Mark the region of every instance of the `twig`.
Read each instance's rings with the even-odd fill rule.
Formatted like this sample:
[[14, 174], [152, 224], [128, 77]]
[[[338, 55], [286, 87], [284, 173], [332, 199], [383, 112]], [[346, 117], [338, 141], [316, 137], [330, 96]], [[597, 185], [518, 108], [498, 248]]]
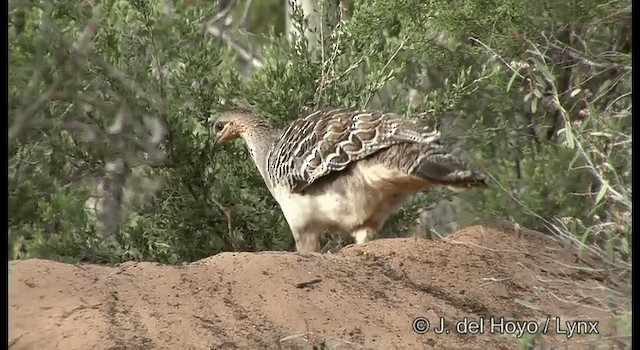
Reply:
[[240, 19], [240, 23], [238, 25], [239, 29], [241, 27], [245, 27], [247, 18], [248, 18], [248, 15], [250, 7], [252, 4], [252, 0], [247, 0], [244, 7], [242, 15]]
[[[445, 237], [439, 233], [432, 227], [430, 227], [429, 230], [430, 233], [437, 236], [438, 239], [443, 240], [445, 239]], [[433, 237], [430, 238], [433, 239]]]
[[570, 46], [566, 45], [562, 45], [562, 46], [552, 42], [543, 32], [541, 35], [544, 40], [546, 45], [553, 48], [565, 53], [574, 59], [580, 61], [585, 64], [593, 67], [605, 69], [618, 69], [622, 70], [626, 72], [632, 72], [632, 66], [623, 65], [612, 62], [602, 63], [596, 62], [584, 56], [583, 53]]
[[[59, 76], [49, 88], [46, 93], [38, 97], [34, 102], [29, 104], [25, 109], [18, 111], [15, 119], [9, 129], [9, 143], [15, 140], [21, 132], [29, 123], [35, 114], [50, 101], [53, 95], [55, 94], [62, 84], [63, 79]], [[98, 30], [96, 22], [90, 21], [86, 26], [84, 30], [83, 35], [73, 49], [72, 54], [85, 58], [88, 55], [89, 45], [91, 41], [95, 36]], [[34, 93], [39, 81], [47, 66], [47, 64], [35, 71], [30, 81], [27, 91], [25, 91], [24, 96], [28, 96]], [[54, 59], [50, 66], [53, 67], [60, 64], [70, 57], [66, 55], [61, 54], [59, 55], [54, 55]]]
[[227, 17], [230, 11], [236, 6], [237, 2], [237, 0], [232, 0], [226, 8], [225, 8], [208, 21], [207, 22], [204, 28], [208, 28], [208, 27], [216, 25], [219, 21]]
[[22, 131], [24, 127], [28, 124], [31, 119], [40, 109], [50, 101], [55, 92], [61, 84], [61, 82], [58, 78], [48, 90], [45, 94], [41, 95], [32, 103], [25, 109], [21, 111], [18, 111], [15, 120], [11, 125], [9, 129], [9, 143], [15, 140]]
[[[559, 275], [566, 277], [562, 279], [544, 279], [536, 274], [529, 268], [518, 261], [517, 265], [537, 280], [542, 283], [547, 285], [551, 285], [555, 283], [564, 285], [568, 284], [571, 285], [570, 290], [578, 292], [579, 296], [575, 294], [571, 296], [577, 296], [582, 299], [592, 298], [598, 301], [599, 304], [606, 306], [604, 302], [600, 300], [594, 295], [585, 295], [583, 291], [601, 291], [605, 293], [608, 293], [614, 297], [627, 299], [622, 292], [603, 286], [599, 281], [595, 280], [598, 286], [596, 287], [587, 287], [571, 280], [571, 278], [565, 273]], [[535, 285], [536, 290], [540, 290], [546, 293], [551, 293], [542, 286]], [[614, 312], [610, 308], [604, 311]], [[576, 301], [572, 303], [579, 305]], [[552, 295], [558, 299], [558, 296]]]
[[22, 334], [13, 339], [8, 343], [8, 348], [10, 349], [11, 347], [17, 343], [17, 341], [25, 334]]
[[105, 71], [109, 77], [120, 82], [123, 85], [134, 92], [136, 96], [146, 97], [147, 101], [152, 103], [159, 115], [163, 115], [166, 107], [165, 105], [165, 101], [160, 94], [155, 91], [151, 90], [149, 86], [143, 87], [134, 80], [129, 79], [124, 72], [116, 68], [99, 56], [95, 56], [94, 59], [94, 63]]
[[[316, 104], [317, 107], [321, 102], [322, 97], [322, 93], [324, 90], [324, 82], [326, 78], [327, 73], [325, 69], [328, 65], [333, 63], [333, 61], [327, 62], [325, 59], [325, 43], [324, 26], [324, 22], [321, 18], [320, 22], [320, 27], [319, 32], [320, 38], [321, 60], [322, 62], [321, 79], [320, 83], [318, 87], [318, 98]], [[321, 12], [324, 17], [324, 9], [325, 1], [321, 1]], [[338, 47], [337, 44], [334, 48], [334, 53], [336, 53]]]
[[219, 38], [226, 42], [229, 46], [233, 48], [243, 59], [251, 64], [255, 68], [261, 68], [265, 65], [252, 54], [238, 44], [234, 42], [232, 38], [226, 33], [214, 26], [210, 26], [206, 28], [206, 32]]
[[[330, 77], [329, 74], [330, 67], [334, 65], [339, 52], [342, 36], [343, 36], [341, 31], [337, 31], [335, 37], [335, 41], [333, 44], [333, 50], [329, 59], [325, 61], [324, 29], [322, 26], [325, 21], [321, 21], [321, 28], [320, 35], [321, 43], [322, 67], [321, 78], [316, 92], [317, 96], [315, 105], [318, 106], [321, 104], [323, 93], [327, 86], [340, 79], [354, 69], [358, 67], [364, 58], [362, 57], [354, 64], [352, 64], [342, 73], [338, 76]], [[344, 5], [341, 0], [339, 1], [340, 17], [339, 22], [336, 26], [336, 29], [341, 27], [345, 22], [344, 17]]]
[[332, 77], [326, 81], [322, 84], [324, 87], [328, 86], [334, 82], [340, 80], [352, 71], [359, 67], [362, 62], [364, 61], [364, 57], [360, 57], [357, 61], [351, 64], [345, 71], [334, 77]]
[[477, 43], [480, 45], [486, 50], [491, 53], [501, 61], [505, 67], [506, 67], [519, 77], [519, 78], [524, 79], [525, 77], [517, 70], [513, 68], [511, 64], [510, 64], [500, 55], [481, 41], [475, 38], [471, 37], [468, 38], [468, 39]]
[[[231, 211], [214, 198], [212, 198], [212, 200], [223, 214], [224, 214], [227, 222], [228, 234], [230, 239], [234, 238], [232, 236], [233, 229], [232, 226], [232, 215]], [[232, 239], [231, 241], [231, 243], [234, 249], [238, 250], [233, 241]]]
[[[407, 35], [402, 41], [398, 47], [385, 64], [382, 69], [382, 72], [384, 72], [395, 58], [398, 54], [404, 47], [407, 42], [411, 36], [412, 35]], [[370, 91], [365, 101], [362, 106], [362, 108], [366, 108], [375, 91]]]
[[[584, 249], [598, 256], [598, 257], [612, 266], [615, 266], [624, 270], [630, 270], [631, 266], [625, 262], [615, 262], [607, 256], [603, 250], [596, 245], [588, 245], [582, 242], [576, 237], [565, 232], [569, 232], [569, 231], [565, 224], [558, 220], [556, 220], [558, 223], [563, 225], [563, 228], [559, 228], [555, 224], [536, 213], [523, 203], [500, 183], [492, 174], [488, 173], [487, 174], [500, 189], [505, 193], [529, 214], [535, 217], [543, 222], [547, 228], [558, 238], [564, 241], [567, 241], [575, 247], [579, 249]], [[550, 238], [554, 237], [548, 236]]]
[[322, 279], [318, 278], [314, 279], [309, 281], [297, 283], [295, 284], [296, 288], [304, 288], [318, 283], [322, 282]]

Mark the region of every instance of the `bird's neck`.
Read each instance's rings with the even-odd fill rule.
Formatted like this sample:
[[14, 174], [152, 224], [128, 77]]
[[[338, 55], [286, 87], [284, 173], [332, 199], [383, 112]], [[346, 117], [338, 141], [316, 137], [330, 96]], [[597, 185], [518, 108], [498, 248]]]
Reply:
[[268, 151], [278, 136], [278, 131], [268, 126], [261, 126], [243, 135], [252, 158], [265, 182], [270, 189], [271, 187], [271, 182], [268, 177], [267, 168], [267, 161]]

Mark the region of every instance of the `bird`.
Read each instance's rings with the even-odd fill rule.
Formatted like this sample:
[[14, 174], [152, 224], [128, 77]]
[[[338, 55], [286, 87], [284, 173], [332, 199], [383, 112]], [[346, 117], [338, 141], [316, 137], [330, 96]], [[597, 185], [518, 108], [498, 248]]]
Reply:
[[297, 253], [320, 253], [322, 236], [328, 229], [352, 235], [357, 246], [374, 239], [388, 217], [397, 210], [414, 194], [438, 186], [444, 186], [458, 192], [473, 188], [485, 188], [489, 186], [484, 174], [469, 168], [458, 158], [445, 150], [439, 129], [429, 126], [420, 118], [404, 117], [392, 112], [342, 108], [317, 109], [292, 121], [284, 129], [276, 129], [261, 115], [248, 108], [237, 107], [221, 113], [212, 123], [213, 146], [217, 147], [233, 140], [242, 138], [267, 188], [280, 207], [293, 236]]

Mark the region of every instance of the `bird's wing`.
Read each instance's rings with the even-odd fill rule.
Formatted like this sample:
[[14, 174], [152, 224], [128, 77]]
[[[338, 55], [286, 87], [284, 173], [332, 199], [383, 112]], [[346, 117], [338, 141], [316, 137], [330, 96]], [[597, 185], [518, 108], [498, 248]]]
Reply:
[[315, 181], [330, 173], [342, 171], [351, 164], [395, 144], [406, 142], [428, 143], [437, 142], [440, 135], [438, 131], [421, 124], [418, 120], [407, 119], [392, 113], [336, 109], [338, 110], [319, 110], [295, 121], [288, 126], [270, 149], [267, 164], [273, 183], [287, 186], [291, 192], [300, 192]]

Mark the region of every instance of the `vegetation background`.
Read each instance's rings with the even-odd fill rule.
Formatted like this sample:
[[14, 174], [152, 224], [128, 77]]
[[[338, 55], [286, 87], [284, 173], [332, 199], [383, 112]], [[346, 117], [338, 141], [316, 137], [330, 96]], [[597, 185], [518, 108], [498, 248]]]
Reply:
[[[9, 259], [39, 257], [70, 261], [110, 262], [145, 260], [176, 264], [197, 260], [224, 251], [293, 250], [294, 244], [283, 217], [241, 143], [212, 148], [208, 126], [218, 113], [235, 105], [251, 106], [279, 126], [315, 108], [331, 106], [382, 109], [428, 120], [440, 126], [452, 149], [490, 175], [493, 188], [452, 197], [443, 190], [418, 195], [387, 222], [383, 236], [441, 235], [475, 220], [503, 221], [561, 236], [583, 248], [598, 252], [605, 260], [629, 274], [631, 269], [631, 2], [627, 0], [545, 1], [540, 2], [471, 0], [455, 2], [435, 0], [299, 1], [292, 5], [281, 0], [157, 1], [133, 0], [35, 1], [9, 0]], [[349, 238], [330, 234], [326, 249], [339, 249]]]

